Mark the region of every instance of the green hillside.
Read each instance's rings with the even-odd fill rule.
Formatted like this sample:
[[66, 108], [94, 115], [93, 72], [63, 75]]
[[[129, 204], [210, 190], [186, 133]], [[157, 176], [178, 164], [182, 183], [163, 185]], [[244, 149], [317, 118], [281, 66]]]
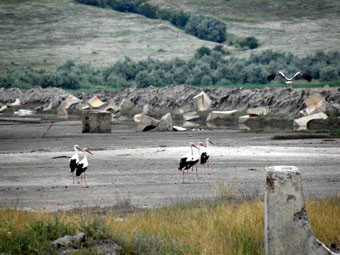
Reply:
[[[1, 0], [0, 5], [0, 71], [10, 66], [19, 66], [31, 64], [35, 67], [54, 68], [70, 59], [78, 63], [89, 63], [93, 66], [99, 68], [106, 67], [127, 56], [134, 60], [140, 60], [150, 57], [162, 60], [168, 60], [176, 57], [188, 59], [194, 55], [195, 50], [203, 46], [214, 47], [216, 43], [200, 40], [173, 26], [168, 22], [160, 20], [151, 20], [139, 15], [114, 11], [75, 3], [71, 0], [33, 0], [29, 1], [19, 0]], [[251, 1], [241, 0], [218, 0], [214, 1], [202, 0], [171, 1], [159, 0], [150, 1], [161, 8], [213, 15], [225, 21], [227, 25], [227, 40], [224, 44], [225, 49], [235, 56], [247, 56], [252, 52], [256, 52], [271, 49], [283, 52], [289, 51], [297, 55], [305, 55], [314, 53], [318, 50], [339, 50], [340, 28], [340, 2], [336, 0], [318, 1], [301, 0], [297, 1], [290, 1], [274, 0], [270, 1], [258, 0]], [[260, 41], [261, 45], [257, 50], [242, 50], [231, 42], [249, 36], [254, 36]]]

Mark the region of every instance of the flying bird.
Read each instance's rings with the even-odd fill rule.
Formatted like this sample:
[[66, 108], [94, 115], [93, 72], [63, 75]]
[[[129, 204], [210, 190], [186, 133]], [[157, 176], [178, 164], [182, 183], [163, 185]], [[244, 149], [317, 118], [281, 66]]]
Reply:
[[85, 184], [84, 188], [88, 188], [86, 181], [85, 171], [86, 171], [88, 167], [88, 163], [87, 156], [85, 153], [86, 152], [92, 155], [94, 154], [89, 150], [90, 149], [84, 148], [83, 151], [84, 156], [82, 160], [77, 164], [76, 173], [76, 175], [77, 177], [81, 176], [81, 181], [83, 177], [84, 179]]
[[74, 172], [76, 169], [79, 162], [78, 150], [79, 151], [84, 151], [79, 147], [81, 146], [75, 145], [74, 144], [74, 148], [75, 154], [70, 158], [69, 163], [70, 172], [71, 172], [73, 180], [73, 185], [74, 183]]
[[[186, 183], [184, 181], [184, 170], [188, 170], [187, 171], [192, 167], [192, 172], [193, 170], [193, 166], [198, 163], [199, 160], [198, 157], [194, 156], [193, 149], [193, 147], [197, 149], [199, 149], [196, 145], [191, 142], [189, 143], [190, 149], [190, 155], [189, 153], [183, 156], [180, 160], [179, 166], [178, 170], [182, 171], [183, 175], [183, 179], [182, 183]], [[196, 171], [197, 173], [197, 168]]]
[[287, 78], [283, 73], [284, 72], [278, 71], [280, 72], [270, 74], [267, 78], [268, 81], [272, 81], [277, 75], [281, 76], [285, 80], [287, 84], [291, 84], [294, 79], [298, 77], [301, 77], [309, 82], [311, 82], [312, 78], [309, 74], [305, 73], [298, 72], [293, 76], [291, 78]]

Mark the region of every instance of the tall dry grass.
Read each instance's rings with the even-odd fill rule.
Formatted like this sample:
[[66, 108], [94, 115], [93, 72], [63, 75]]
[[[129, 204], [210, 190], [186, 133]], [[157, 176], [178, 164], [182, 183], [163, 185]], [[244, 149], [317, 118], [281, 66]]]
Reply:
[[[264, 213], [263, 202], [259, 200], [235, 199], [234, 194], [231, 201], [229, 197], [212, 201], [187, 202], [186, 204], [177, 204], [121, 216], [113, 210], [107, 210], [102, 214], [95, 214], [85, 210], [72, 213], [68, 212], [61, 213], [37, 212], [27, 212], [18, 210], [0, 209], [0, 240], [6, 237], [14, 250], [17, 242], [23, 242], [28, 244], [22, 247], [22, 252], [10, 254], [31, 254], [24, 252], [25, 246], [30, 247], [32, 241], [39, 248], [38, 242], [43, 242], [45, 246], [49, 243], [51, 235], [42, 236], [32, 239], [36, 232], [48, 230], [57, 233], [52, 237], [72, 232], [84, 231], [92, 240], [104, 238], [112, 238], [118, 241], [126, 254], [168, 254], [224, 254], [228, 255], [247, 254], [264, 254]], [[336, 196], [331, 199], [317, 200], [310, 200], [306, 201], [307, 211], [313, 231], [317, 238], [329, 246], [333, 243], [340, 247], [340, 196]], [[0, 241], [0, 252], [8, 252], [5, 242]], [[40, 250], [41, 254], [50, 250], [46, 248]], [[26, 237], [23, 233], [27, 233]]]

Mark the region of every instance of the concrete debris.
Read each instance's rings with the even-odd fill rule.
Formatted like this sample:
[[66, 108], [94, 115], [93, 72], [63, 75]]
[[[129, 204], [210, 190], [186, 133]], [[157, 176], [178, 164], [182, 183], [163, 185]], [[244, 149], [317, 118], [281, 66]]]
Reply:
[[93, 96], [88, 102], [89, 106], [92, 108], [97, 109], [103, 107], [105, 104], [105, 102], [102, 102], [97, 96]]
[[269, 112], [269, 108], [267, 107], [258, 107], [254, 108], [250, 108], [247, 110], [247, 114], [251, 116], [264, 116], [268, 114]]
[[336, 255], [314, 236], [308, 219], [302, 189], [302, 184], [301, 175], [296, 166], [274, 166], [266, 168], [266, 172], [265, 208], [265, 217], [264, 221], [265, 227], [265, 255], [305, 254], [312, 255]]
[[114, 113], [118, 111], [118, 105], [117, 107], [114, 103], [110, 102], [110, 103], [102, 108], [100, 109], [104, 111], [109, 111]]
[[193, 98], [194, 106], [195, 110], [198, 111], [206, 111], [210, 110], [212, 103], [212, 101], [206, 93], [202, 91], [202, 92], [197, 95]]
[[110, 133], [111, 131], [112, 124], [111, 119], [112, 121], [112, 116], [110, 112], [93, 110], [84, 110], [82, 113], [82, 125], [83, 127], [82, 132], [85, 133]]
[[173, 126], [173, 130], [176, 131], [185, 131], [188, 129], [178, 126]]
[[173, 131], [173, 124], [172, 120], [171, 113], [168, 113], [163, 116], [162, 117], [157, 126], [155, 129], [157, 131]]
[[26, 109], [21, 109], [17, 111], [14, 111], [15, 116], [16, 115], [23, 116], [31, 115], [35, 112], [34, 111]]
[[309, 121], [316, 119], [326, 119], [329, 117], [324, 113], [318, 113], [314, 114], [296, 119], [294, 120], [293, 125], [299, 129], [297, 130], [307, 130], [307, 126]]
[[133, 103], [129, 100], [125, 98], [125, 99], [122, 100], [118, 108], [119, 111], [124, 114], [128, 113], [134, 106], [134, 103]]
[[326, 107], [326, 103], [325, 101], [319, 93], [315, 93], [305, 99], [304, 102], [306, 104], [307, 108], [299, 112], [305, 116], [310, 115], [317, 112], [321, 112], [325, 111]]
[[66, 109], [62, 108], [61, 109], [57, 109], [57, 115], [65, 116], [68, 115], [68, 111]]
[[45, 112], [52, 110], [52, 103], [51, 103], [44, 105], [42, 111]]
[[196, 113], [198, 112], [193, 111], [192, 112], [188, 112], [183, 114], [183, 119], [186, 121], [196, 120], [200, 118], [200, 116]]
[[232, 110], [230, 111], [214, 111], [210, 112], [206, 120], [207, 121], [215, 121], [222, 120], [226, 119], [231, 116], [238, 112], [238, 110]]
[[80, 99], [70, 94], [69, 94], [60, 105], [58, 108], [59, 109], [66, 109], [66, 110], [70, 108], [73, 104], [76, 104], [80, 102]]
[[54, 248], [59, 249], [60, 247], [69, 248], [78, 249], [81, 247], [81, 243], [85, 241], [85, 233], [81, 232], [74, 236], [67, 235], [58, 239], [57, 239], [51, 243]]
[[8, 104], [9, 107], [17, 106], [21, 106], [22, 104], [19, 98], [17, 98], [16, 97], [15, 102]]
[[144, 114], [139, 114], [141, 115], [135, 116], [137, 118], [134, 118], [135, 120], [138, 124], [137, 128], [137, 132], [139, 132], [148, 131], [153, 129], [157, 127], [160, 121]]
[[244, 123], [251, 117], [248, 115], [243, 115], [245, 116], [240, 116], [238, 119], [238, 123]]
[[201, 124], [190, 121], [184, 121], [183, 123], [183, 127], [188, 128], [196, 128], [200, 126], [200, 125]]
[[7, 105], [2, 105], [0, 109], [0, 113], [3, 112], [8, 109]]

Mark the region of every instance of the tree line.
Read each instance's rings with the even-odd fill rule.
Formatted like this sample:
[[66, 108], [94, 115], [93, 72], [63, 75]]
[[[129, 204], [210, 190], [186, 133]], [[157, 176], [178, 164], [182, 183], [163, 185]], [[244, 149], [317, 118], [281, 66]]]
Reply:
[[[273, 72], [282, 71], [288, 75], [292, 75], [299, 71], [310, 74], [314, 80], [325, 81], [340, 81], [340, 53], [336, 51], [329, 52], [319, 51], [312, 55], [304, 57], [299, 57], [289, 53], [282, 53], [269, 50], [256, 54], [252, 54], [247, 58], [226, 57], [220, 46], [210, 49], [206, 47], [200, 47], [192, 58], [186, 61], [178, 58], [162, 61], [150, 58], [140, 61], [135, 61], [129, 58], [119, 61], [104, 69], [96, 69], [88, 64], [77, 64], [71, 60], [53, 70], [35, 69], [30, 66], [22, 68], [16, 67], [8, 68], [6, 73], [0, 76], [0, 87], [9, 88], [14, 87], [28, 89], [38, 85], [44, 88], [49, 87], [58, 87], [66, 89], [81, 89], [99, 86], [118, 88], [123, 88], [134, 86], [141, 88], [152, 86], [180, 85], [185, 84], [197, 86], [229, 86], [235, 84], [268, 84], [267, 76]], [[277, 82], [284, 82], [278, 78]]]

